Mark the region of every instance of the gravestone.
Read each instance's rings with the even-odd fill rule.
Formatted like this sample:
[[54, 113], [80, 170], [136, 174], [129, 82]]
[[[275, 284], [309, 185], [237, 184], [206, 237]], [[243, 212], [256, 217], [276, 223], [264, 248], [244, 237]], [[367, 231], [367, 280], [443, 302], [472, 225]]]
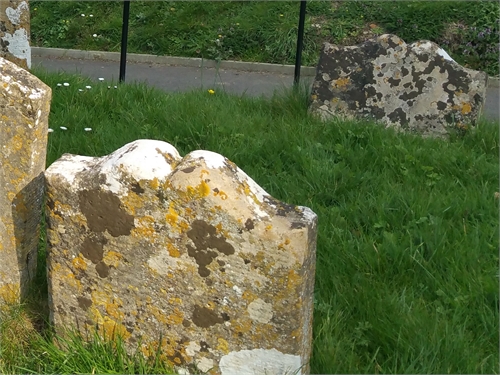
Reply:
[[43, 172], [45, 168], [49, 110], [50, 112], [51, 89], [37, 78], [15, 64], [0, 57], [0, 257], [0, 304], [17, 302], [23, 294], [26, 284], [35, 273], [39, 235], [39, 225], [41, 218], [44, 189]]
[[215, 374], [266, 374], [307, 373], [311, 347], [316, 235], [316, 216], [309, 208], [285, 204], [271, 197], [232, 162], [220, 155], [209, 151], [193, 151], [182, 159], [172, 145], [161, 141], [139, 140], [124, 146], [110, 155], [99, 158], [65, 155], [47, 169], [48, 271], [51, 319], [58, 333], [63, 334], [68, 327], [77, 327], [83, 335], [96, 331], [109, 338], [120, 335], [131, 352], [138, 346], [147, 358], [160, 350], [160, 357], [183, 373], [191, 372], [195, 368]]
[[12, 62], [25, 69], [31, 69], [30, 28], [30, 17], [28, 1], [10, 0], [2, 0], [0, 3], [0, 56]]
[[486, 73], [464, 68], [454, 61], [443, 49], [430, 41], [420, 41], [408, 45], [396, 36], [387, 34], [369, 40], [359, 45], [343, 47], [325, 43], [320, 58], [312, 91], [310, 111], [318, 115], [324, 120], [337, 116], [352, 118], [375, 120], [394, 128], [418, 133], [427, 136], [447, 136], [450, 126], [465, 128], [475, 125], [482, 109], [486, 94], [487, 78]]

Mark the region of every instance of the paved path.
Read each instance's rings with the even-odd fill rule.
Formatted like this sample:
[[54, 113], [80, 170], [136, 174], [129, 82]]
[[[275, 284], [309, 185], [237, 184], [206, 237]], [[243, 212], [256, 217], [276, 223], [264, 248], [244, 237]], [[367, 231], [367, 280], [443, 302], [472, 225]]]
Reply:
[[[201, 68], [141, 63], [132, 63], [128, 62], [126, 70], [126, 82], [138, 81], [146, 83], [168, 92], [180, 92], [198, 88], [221, 90], [236, 94], [245, 94], [253, 96], [270, 95], [276, 90], [293, 86], [293, 76], [285, 74], [252, 72], [230, 69]], [[40, 66], [52, 72], [63, 71], [70, 73], [78, 73], [93, 79], [103, 78], [107, 81], [118, 81], [119, 71], [119, 63], [110, 61], [67, 59], [32, 56], [32, 67]], [[487, 91], [486, 104], [484, 110], [485, 117], [491, 120], [500, 121], [499, 105], [500, 97], [500, 89], [496, 87], [489, 87]], [[306, 76], [300, 80], [310, 86], [314, 77]]]

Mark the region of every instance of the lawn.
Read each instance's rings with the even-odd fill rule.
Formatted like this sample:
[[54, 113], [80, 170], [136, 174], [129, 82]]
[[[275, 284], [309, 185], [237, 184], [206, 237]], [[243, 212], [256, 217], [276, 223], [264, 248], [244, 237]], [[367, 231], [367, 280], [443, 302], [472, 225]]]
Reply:
[[[426, 139], [414, 135], [402, 134], [368, 123], [333, 121], [324, 124], [308, 114], [305, 91], [278, 93], [271, 99], [232, 96], [222, 92], [195, 91], [181, 94], [167, 94], [145, 86], [124, 84], [114, 88], [110, 82], [91, 82], [81, 77], [35, 71], [36, 75], [53, 88], [47, 166], [65, 153], [99, 156], [107, 154], [134, 140], [144, 138], [164, 140], [174, 145], [182, 155], [196, 149], [211, 150], [222, 154], [234, 162], [274, 197], [291, 204], [309, 206], [318, 216], [317, 264], [314, 315], [314, 333], [311, 373], [499, 373], [499, 287], [498, 256], [499, 124], [482, 121], [476, 129], [453, 134], [450, 140]], [[128, 357], [110, 344], [97, 340], [89, 346], [76, 339], [61, 349], [52, 344], [50, 327], [47, 323], [47, 287], [45, 277], [45, 250], [42, 246], [37, 276], [31, 295], [23, 306], [13, 307], [3, 314], [0, 326], [0, 373], [166, 373], [165, 364]], [[56, 86], [65, 81], [70, 86]]]
[[[130, 9], [129, 52], [228, 60], [236, 60], [286, 64], [294, 63], [299, 13], [299, 1], [197, 1], [132, 1]], [[500, 4], [495, 1], [308, 1], [302, 64], [316, 66], [322, 43], [326, 41], [342, 45], [355, 44], [371, 37], [385, 33], [396, 34], [408, 43], [423, 39], [434, 41], [444, 48], [455, 60], [465, 66], [496, 76], [499, 72], [499, 21]], [[30, 1], [31, 13], [31, 37], [33, 45], [38, 46], [108, 51], [118, 51], [120, 47], [123, 2], [67, 1], [44, 1]]]

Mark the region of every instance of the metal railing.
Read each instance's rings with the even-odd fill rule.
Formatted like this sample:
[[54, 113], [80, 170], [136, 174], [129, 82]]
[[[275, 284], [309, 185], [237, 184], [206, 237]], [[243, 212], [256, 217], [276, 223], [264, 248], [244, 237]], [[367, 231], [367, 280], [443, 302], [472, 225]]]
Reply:
[[[126, 68], [127, 44], [128, 40], [128, 30], [130, 11], [130, 0], [125, 0], [123, 3], [123, 13], [122, 32], [120, 56], [120, 63], [119, 82], [125, 82]], [[302, 58], [303, 42], [306, 8], [306, 0], [300, 0], [300, 8], [296, 52], [294, 78], [294, 86], [298, 85], [300, 80], [301, 58]]]

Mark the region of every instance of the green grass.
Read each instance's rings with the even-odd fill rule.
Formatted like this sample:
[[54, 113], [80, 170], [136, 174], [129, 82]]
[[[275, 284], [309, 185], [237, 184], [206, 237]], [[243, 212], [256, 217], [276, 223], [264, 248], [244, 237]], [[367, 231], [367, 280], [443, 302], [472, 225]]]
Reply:
[[[293, 63], [295, 57], [299, 9], [299, 1], [242, 1], [224, 2], [160, 1], [135, 1], [131, 4], [130, 26], [128, 46], [129, 52], [229, 60], [237, 60], [287, 64]], [[457, 62], [474, 69], [483, 70], [492, 75], [499, 75], [499, 3], [490, 1], [311, 1], [307, 3], [303, 57], [302, 64], [316, 66], [322, 44], [326, 41], [344, 45], [355, 44], [375, 35], [387, 32], [396, 34], [408, 43], [423, 39], [434, 41], [443, 47]], [[31, 1], [31, 35], [33, 45], [49, 47], [70, 48], [89, 50], [118, 51], [120, 47], [122, 16], [122, 2], [42, 1]]]
[[[49, 135], [48, 166], [66, 152], [84, 155], [105, 155], [134, 140], [142, 138], [159, 139], [173, 144], [182, 155], [196, 149], [206, 149], [220, 153], [232, 160], [273, 196], [288, 203], [308, 206], [319, 215], [314, 317], [314, 336], [310, 373], [499, 373], [498, 202], [494, 195], [499, 189], [499, 123], [482, 122], [475, 130], [453, 135], [449, 141], [399, 134], [372, 124], [335, 121], [322, 123], [307, 114], [306, 92], [278, 94], [271, 99], [230, 96], [222, 92], [195, 91], [182, 94], [166, 94], [144, 86], [121, 85], [116, 89], [107, 89], [108, 83], [90, 83], [93, 89], [79, 92], [89, 81], [80, 77], [35, 72], [54, 89], [49, 125], [55, 130]], [[158, 362], [146, 363], [139, 357], [130, 358], [110, 344], [96, 339], [89, 346], [75, 339], [60, 350], [51, 343], [50, 327], [46, 323], [45, 255], [40, 253], [38, 276], [27, 304], [6, 314], [0, 324], [0, 371], [4, 373], [165, 373], [169, 370]], [[56, 87], [61, 82], [70, 82], [70, 87]]]

